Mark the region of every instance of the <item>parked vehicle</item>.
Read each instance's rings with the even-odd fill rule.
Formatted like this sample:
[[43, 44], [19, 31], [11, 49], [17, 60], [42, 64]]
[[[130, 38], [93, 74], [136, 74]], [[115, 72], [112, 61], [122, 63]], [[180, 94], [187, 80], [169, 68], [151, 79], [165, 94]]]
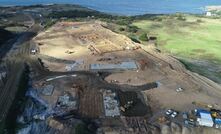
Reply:
[[168, 116], [172, 116], [170, 117], [175, 118], [178, 114], [178, 112], [172, 109], [168, 109], [166, 112], [167, 117]]
[[172, 114], [173, 112], [173, 110], [172, 109], [168, 109], [166, 112], [166, 116], [167, 114], [168, 116]]
[[173, 113], [171, 115], [172, 119], [173, 118], [177, 117], [178, 113], [179, 112], [173, 111]]
[[175, 90], [178, 92], [182, 92], [183, 90], [184, 89], [180, 87]]
[[185, 120], [184, 123], [185, 126], [188, 127], [195, 127], [196, 125], [194, 121], [189, 120]]

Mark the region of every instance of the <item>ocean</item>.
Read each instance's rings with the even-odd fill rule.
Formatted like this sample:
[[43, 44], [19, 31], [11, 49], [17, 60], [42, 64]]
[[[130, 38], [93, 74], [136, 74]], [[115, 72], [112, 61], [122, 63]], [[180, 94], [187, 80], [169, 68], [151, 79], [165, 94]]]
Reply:
[[93, 9], [104, 12], [109, 13], [125, 15], [129, 15], [150, 14], [169, 14], [178, 12], [187, 13], [200, 14], [205, 12], [204, 7], [210, 5], [221, 5], [221, 0], [0, 0], [0, 6], [23, 5], [45, 4], [55, 4], [53, 3], [62, 4], [76, 4], [84, 6]]

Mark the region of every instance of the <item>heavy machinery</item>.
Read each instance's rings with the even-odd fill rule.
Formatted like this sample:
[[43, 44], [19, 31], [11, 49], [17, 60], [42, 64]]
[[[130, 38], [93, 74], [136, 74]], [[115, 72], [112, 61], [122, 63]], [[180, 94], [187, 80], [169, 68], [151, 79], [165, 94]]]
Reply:
[[210, 112], [211, 110], [211, 114], [213, 118], [221, 118], [221, 110], [211, 109]]
[[132, 107], [134, 102], [132, 101], [128, 101], [125, 105], [120, 107], [121, 111], [125, 112], [127, 110], [131, 107]]
[[192, 104], [198, 107], [202, 107], [208, 109], [210, 109], [214, 107], [213, 105], [207, 103], [201, 102], [194, 102], [196, 101], [192, 102]]

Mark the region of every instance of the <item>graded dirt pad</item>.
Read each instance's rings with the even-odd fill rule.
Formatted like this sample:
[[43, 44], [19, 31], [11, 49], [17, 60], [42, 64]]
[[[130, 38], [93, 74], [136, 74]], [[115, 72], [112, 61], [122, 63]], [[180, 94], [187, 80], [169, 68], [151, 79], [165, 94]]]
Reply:
[[[111, 52], [120, 52], [126, 49], [136, 49], [140, 46], [133, 42], [125, 36], [117, 34], [103, 27], [104, 24], [100, 22], [96, 22], [90, 21], [92, 22], [78, 22], [74, 23], [60, 22], [56, 24], [52, 27], [45, 31], [39, 34], [34, 38], [34, 42], [36, 43], [39, 48], [40, 57], [50, 57], [50, 58], [54, 57], [55, 59], [72, 61], [79, 60], [83, 60], [85, 66], [81, 67], [81, 70], [87, 70], [90, 63], [96, 63], [101, 56], [99, 55], [104, 55]], [[50, 70], [55, 71], [66, 71], [65, 65], [71, 65], [67, 63], [65, 64], [58, 63], [54, 64], [55, 60], [51, 60], [48, 58], [42, 58], [45, 63], [45, 66], [49, 67]]]

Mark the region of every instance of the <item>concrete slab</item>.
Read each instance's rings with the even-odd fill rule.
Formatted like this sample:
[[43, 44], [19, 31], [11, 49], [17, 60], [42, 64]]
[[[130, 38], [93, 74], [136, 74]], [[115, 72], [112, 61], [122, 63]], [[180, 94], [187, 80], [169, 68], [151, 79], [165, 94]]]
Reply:
[[111, 70], [118, 69], [129, 70], [133, 70], [138, 69], [137, 65], [134, 61], [130, 61], [128, 62], [122, 62], [118, 64], [91, 64], [90, 67], [91, 70]]

